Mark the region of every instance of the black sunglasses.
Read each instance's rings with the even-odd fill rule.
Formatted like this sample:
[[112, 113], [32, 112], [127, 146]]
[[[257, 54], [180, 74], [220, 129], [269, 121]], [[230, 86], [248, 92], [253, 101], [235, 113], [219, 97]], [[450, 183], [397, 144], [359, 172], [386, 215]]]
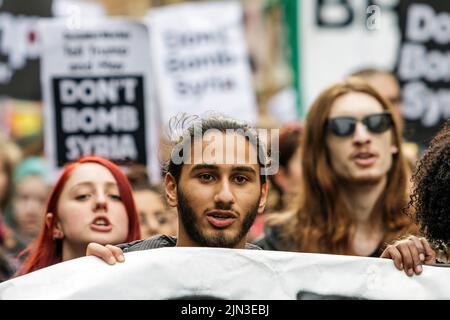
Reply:
[[393, 123], [391, 114], [388, 112], [381, 113], [371, 114], [366, 116], [360, 120], [354, 117], [347, 117], [349, 116], [330, 118], [327, 122], [327, 126], [330, 131], [337, 136], [344, 137], [352, 135], [355, 131], [356, 123], [360, 121], [365, 125], [370, 132], [375, 133], [382, 133], [386, 131], [391, 128]]

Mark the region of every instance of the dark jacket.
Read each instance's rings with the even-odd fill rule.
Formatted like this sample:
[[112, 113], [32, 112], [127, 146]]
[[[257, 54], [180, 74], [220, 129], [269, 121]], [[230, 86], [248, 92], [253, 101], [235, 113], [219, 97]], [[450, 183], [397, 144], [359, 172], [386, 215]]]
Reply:
[[14, 272], [12, 265], [4, 252], [0, 249], [0, 282], [2, 282], [8, 280], [13, 276]]
[[[174, 237], [163, 235], [159, 235], [151, 237], [145, 240], [138, 240], [128, 243], [120, 244], [116, 246], [121, 248], [123, 252], [127, 252], [147, 250], [152, 249], [168, 247], [175, 247], [177, 239], [178, 238]], [[247, 243], [246, 242], [245, 249], [253, 249], [260, 250], [261, 248], [253, 244]]]
[[[265, 226], [265, 234], [260, 238], [255, 240], [254, 244], [260, 247], [264, 250], [285, 251], [297, 251], [294, 246], [295, 242], [291, 240], [288, 244], [287, 241], [281, 237], [282, 232], [282, 228], [279, 226]], [[379, 257], [383, 251], [383, 247], [384, 247], [383, 243], [378, 244], [380, 245], [367, 257]]]
[[287, 243], [286, 245], [286, 240], [281, 237], [282, 231], [281, 226], [266, 226], [264, 230], [264, 235], [253, 242], [256, 245], [260, 247], [264, 250], [285, 251], [290, 251], [289, 249], [292, 245], [292, 243], [290, 247]]

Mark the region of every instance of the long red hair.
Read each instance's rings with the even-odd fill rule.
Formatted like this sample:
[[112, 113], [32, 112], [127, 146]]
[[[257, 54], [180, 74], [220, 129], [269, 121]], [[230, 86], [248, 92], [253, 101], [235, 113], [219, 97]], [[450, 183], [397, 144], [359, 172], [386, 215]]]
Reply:
[[96, 156], [86, 156], [65, 166], [61, 175], [54, 186], [49, 196], [46, 208], [46, 212], [53, 212], [53, 217], [50, 223], [45, 223], [40, 233], [36, 239], [22, 254], [27, 256], [26, 260], [17, 275], [23, 275], [57, 263], [62, 262], [62, 239], [53, 239], [52, 231], [56, 223], [58, 214], [57, 211], [58, 201], [64, 187], [72, 172], [80, 165], [86, 163], [96, 163], [101, 165], [108, 169], [114, 177], [118, 185], [120, 195], [125, 207], [128, 218], [128, 233], [126, 241], [129, 242], [140, 239], [139, 219], [133, 198], [131, 186], [126, 176], [117, 165], [104, 158]]

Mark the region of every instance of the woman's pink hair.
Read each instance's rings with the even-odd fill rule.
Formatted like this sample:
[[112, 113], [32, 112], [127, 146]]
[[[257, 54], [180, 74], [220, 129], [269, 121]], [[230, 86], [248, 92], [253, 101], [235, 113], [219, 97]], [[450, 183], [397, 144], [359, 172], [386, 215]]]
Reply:
[[40, 233], [36, 239], [21, 255], [28, 255], [22, 267], [17, 274], [19, 276], [44, 268], [57, 263], [62, 262], [62, 241], [53, 239], [53, 228], [57, 220], [57, 211], [58, 201], [65, 184], [74, 170], [80, 165], [86, 163], [97, 163], [107, 168], [112, 174], [117, 182], [121, 198], [126, 210], [129, 222], [128, 231], [126, 242], [134, 241], [140, 238], [139, 220], [132, 194], [132, 190], [128, 179], [118, 166], [104, 158], [96, 156], [86, 156], [65, 166], [63, 172], [54, 186], [49, 196], [46, 209], [46, 213], [53, 213], [53, 217], [51, 223], [45, 223]]

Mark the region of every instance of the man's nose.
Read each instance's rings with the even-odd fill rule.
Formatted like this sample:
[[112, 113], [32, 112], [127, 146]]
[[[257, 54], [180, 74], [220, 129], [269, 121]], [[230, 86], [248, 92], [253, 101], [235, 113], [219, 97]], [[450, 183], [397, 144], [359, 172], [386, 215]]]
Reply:
[[227, 179], [223, 179], [223, 181], [218, 185], [219, 189], [218, 189], [214, 199], [215, 203], [232, 204], [234, 203], [234, 196], [232, 192], [230, 183]]
[[356, 124], [355, 131], [353, 137], [353, 142], [356, 144], [366, 144], [370, 142], [371, 140], [371, 135], [368, 129], [363, 123], [359, 122], [357, 123]]

